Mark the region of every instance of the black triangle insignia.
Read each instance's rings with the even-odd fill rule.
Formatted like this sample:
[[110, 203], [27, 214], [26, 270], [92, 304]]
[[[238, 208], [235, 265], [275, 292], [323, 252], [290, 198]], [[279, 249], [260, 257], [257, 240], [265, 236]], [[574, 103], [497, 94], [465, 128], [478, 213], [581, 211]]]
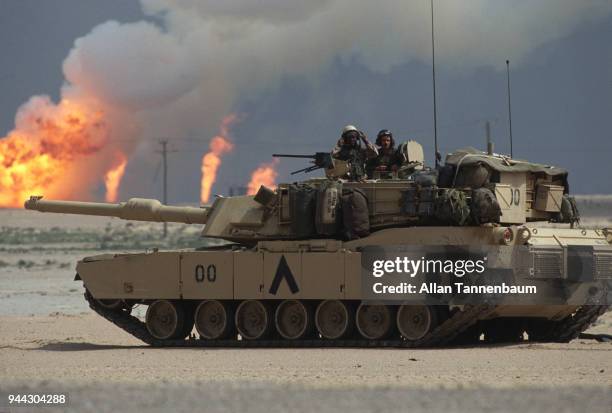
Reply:
[[269, 294], [276, 295], [277, 292], [282, 280], [285, 279], [287, 283], [292, 294], [299, 292], [299, 288], [293, 275], [290, 269], [283, 254], [280, 260], [273, 280], [269, 290]]

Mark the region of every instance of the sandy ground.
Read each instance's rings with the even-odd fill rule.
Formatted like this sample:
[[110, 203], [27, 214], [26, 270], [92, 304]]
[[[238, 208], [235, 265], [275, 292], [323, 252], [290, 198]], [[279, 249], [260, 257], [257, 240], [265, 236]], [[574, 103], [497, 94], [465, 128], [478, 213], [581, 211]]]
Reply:
[[[68, 392], [70, 400], [68, 408], [78, 411], [110, 411], [140, 409], [163, 411], [171, 406], [178, 406], [178, 411], [187, 411], [200, 404], [208, 411], [284, 411], [288, 408], [309, 411], [345, 408], [354, 411], [400, 411], [409, 406], [414, 411], [568, 411], [610, 412], [612, 404], [612, 343], [600, 343], [589, 340], [576, 340], [567, 344], [527, 344], [489, 347], [413, 350], [375, 349], [151, 349], [94, 314], [66, 315], [56, 314], [45, 316], [0, 316], [0, 392]], [[591, 332], [610, 332], [611, 312]], [[0, 412], [7, 408], [0, 403]]]
[[[171, 238], [160, 240], [160, 224], [128, 223], [117, 219], [40, 214], [21, 210], [0, 210], [0, 413], [28, 411], [78, 411], [101, 412], [132, 411], [233, 411], [250, 412], [323, 411], [370, 412], [409, 411], [414, 412], [497, 411], [520, 412], [612, 412], [612, 344], [579, 339], [567, 344], [526, 344], [505, 346], [425, 350], [365, 349], [151, 349], [90, 312], [82, 296], [82, 284], [73, 281], [75, 261], [85, 256], [116, 251], [140, 251], [158, 245], [169, 249], [193, 246], [200, 228], [178, 224], [170, 226]], [[69, 397], [69, 405], [43, 408], [7, 405], [7, 394], [66, 392]], [[594, 226], [612, 226], [609, 214], [610, 199], [588, 199], [593, 213]], [[608, 313], [589, 332], [612, 334], [612, 313]]]

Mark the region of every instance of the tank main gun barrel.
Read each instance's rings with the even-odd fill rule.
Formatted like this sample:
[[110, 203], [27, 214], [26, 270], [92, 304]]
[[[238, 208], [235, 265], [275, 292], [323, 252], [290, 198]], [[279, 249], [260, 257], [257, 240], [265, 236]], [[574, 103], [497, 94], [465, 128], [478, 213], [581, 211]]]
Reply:
[[41, 196], [32, 196], [23, 204], [26, 209], [46, 212], [116, 217], [127, 220], [161, 222], [173, 222], [191, 224], [206, 224], [209, 208], [165, 206], [155, 199], [133, 198], [119, 204], [88, 202], [43, 200]]

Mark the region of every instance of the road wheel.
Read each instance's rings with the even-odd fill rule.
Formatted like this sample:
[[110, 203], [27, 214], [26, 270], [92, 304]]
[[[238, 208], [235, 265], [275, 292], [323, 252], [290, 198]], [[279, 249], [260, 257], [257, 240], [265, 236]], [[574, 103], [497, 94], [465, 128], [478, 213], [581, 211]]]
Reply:
[[357, 308], [356, 321], [357, 329], [364, 338], [372, 340], [377, 340], [385, 338], [389, 336], [394, 326], [393, 315], [390, 307], [385, 305], [370, 305], [362, 304]]
[[268, 306], [262, 302], [257, 300], [246, 300], [241, 303], [236, 310], [235, 319], [236, 328], [243, 339], [252, 340], [264, 338], [269, 332], [271, 324], [271, 314]]
[[311, 331], [312, 321], [312, 317], [311, 313], [305, 304], [297, 300], [285, 300], [277, 307], [275, 315], [275, 324], [278, 332], [283, 338], [292, 340], [304, 338]]
[[398, 310], [396, 320], [398, 329], [403, 338], [409, 341], [415, 341], [423, 338], [434, 328], [436, 321], [435, 309], [431, 306], [423, 305], [401, 305]]
[[149, 305], [147, 310], [145, 323], [148, 331], [155, 338], [162, 340], [178, 338], [185, 338], [180, 336], [185, 333], [185, 313], [182, 306], [167, 300], [158, 300]]
[[229, 337], [233, 331], [233, 325], [234, 321], [231, 312], [230, 307], [226, 304], [217, 300], [203, 300], [198, 306], [195, 313], [195, 326], [201, 338], [209, 340], [214, 340], [223, 339]]
[[315, 315], [315, 321], [316, 327], [321, 336], [326, 339], [338, 339], [346, 336], [352, 331], [353, 316], [348, 306], [344, 302], [337, 300], [325, 300], [318, 305]]

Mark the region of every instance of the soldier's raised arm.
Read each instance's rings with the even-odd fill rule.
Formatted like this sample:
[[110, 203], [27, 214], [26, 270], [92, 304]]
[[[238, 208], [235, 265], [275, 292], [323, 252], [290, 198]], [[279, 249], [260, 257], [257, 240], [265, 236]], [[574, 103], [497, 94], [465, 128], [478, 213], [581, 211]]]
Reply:
[[364, 132], [360, 131], [359, 133], [361, 139], [365, 145], [365, 149], [366, 159], [372, 159], [377, 157], [379, 153], [378, 150], [375, 145], [370, 142]]

